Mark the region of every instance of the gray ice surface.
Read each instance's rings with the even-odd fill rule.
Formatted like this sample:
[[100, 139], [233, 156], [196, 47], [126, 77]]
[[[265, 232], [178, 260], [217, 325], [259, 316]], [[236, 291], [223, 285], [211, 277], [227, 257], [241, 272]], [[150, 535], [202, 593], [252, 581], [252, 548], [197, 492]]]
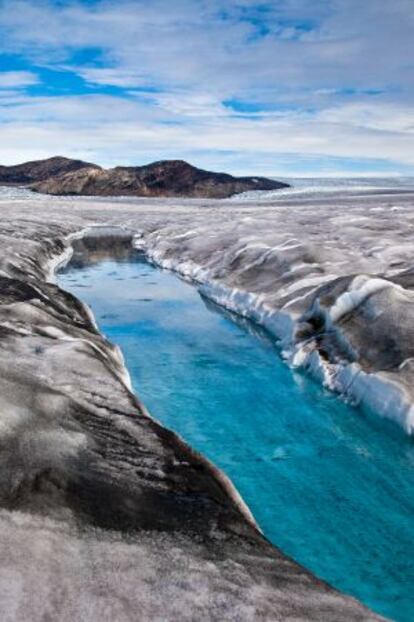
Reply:
[[[176, 436], [151, 419], [128, 387], [128, 378], [120, 353], [99, 334], [85, 306], [47, 281], [54, 261], [68, 253], [67, 236], [94, 225], [105, 225], [99, 236], [87, 237], [84, 243], [95, 254], [110, 246], [114, 253], [135, 234], [135, 242], [157, 261], [198, 280], [210, 296], [266, 324], [283, 338], [290, 360], [334, 376], [359, 366], [358, 374], [379, 379], [381, 392], [389, 379], [411, 405], [412, 292], [411, 283], [413, 195], [397, 194], [325, 201], [283, 200], [273, 203], [192, 201], [94, 201], [30, 197], [24, 191], [0, 198], [0, 537], [1, 541], [0, 606], [2, 621], [99, 620], [310, 620], [345, 621], [379, 619], [353, 599], [338, 593], [283, 555], [260, 535], [233, 487], [205, 460], [193, 452]], [[106, 228], [116, 225], [128, 231], [121, 239]]]

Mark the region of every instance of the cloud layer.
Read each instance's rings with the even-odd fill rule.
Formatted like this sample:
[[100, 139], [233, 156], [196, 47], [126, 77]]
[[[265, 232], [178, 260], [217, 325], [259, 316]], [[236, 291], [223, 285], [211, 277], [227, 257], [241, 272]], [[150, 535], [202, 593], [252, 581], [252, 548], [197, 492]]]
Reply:
[[414, 6], [411, 0], [395, 0], [392, 4], [373, 0], [276, 0], [264, 3], [245, 0], [116, 0], [62, 1], [6, 0], [0, 3], [0, 33], [3, 53], [0, 57], [0, 119], [2, 135], [0, 161], [12, 162], [59, 153], [92, 158], [104, 164], [145, 162], [154, 158], [185, 157], [203, 166], [224, 167], [233, 172], [280, 173], [345, 172], [414, 173], [414, 92], [412, 60], [414, 49]]

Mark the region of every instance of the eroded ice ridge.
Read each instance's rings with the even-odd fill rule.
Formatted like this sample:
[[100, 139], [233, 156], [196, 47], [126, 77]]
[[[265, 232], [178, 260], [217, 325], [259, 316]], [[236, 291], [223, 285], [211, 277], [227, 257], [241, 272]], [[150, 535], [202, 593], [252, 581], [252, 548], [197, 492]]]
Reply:
[[320, 205], [284, 206], [246, 210], [249, 214], [230, 210], [224, 218], [212, 207], [194, 215], [190, 222], [158, 223], [151, 232], [143, 226], [135, 244], [157, 263], [199, 283], [201, 292], [216, 302], [263, 325], [280, 340], [283, 354], [291, 364], [308, 370], [330, 388], [383, 416], [396, 420], [410, 435], [414, 429], [413, 389], [414, 337], [413, 329], [414, 275], [411, 262], [414, 244], [411, 238], [412, 220], [414, 216], [411, 197], [375, 198], [361, 200], [361, 204], [345, 203], [337, 207]]

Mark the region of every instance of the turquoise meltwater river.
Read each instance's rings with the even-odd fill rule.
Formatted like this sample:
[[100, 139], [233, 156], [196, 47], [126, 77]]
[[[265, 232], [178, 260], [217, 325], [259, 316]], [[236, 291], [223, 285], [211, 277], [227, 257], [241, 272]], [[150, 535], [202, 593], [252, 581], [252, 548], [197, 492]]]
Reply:
[[121, 347], [136, 391], [154, 417], [178, 433], [191, 445], [206, 455], [228, 474], [253, 512], [264, 533], [276, 546], [332, 585], [355, 596], [376, 611], [400, 622], [414, 621], [414, 443], [398, 427], [375, 416], [364, 415], [301, 375], [293, 373], [282, 361], [272, 340], [255, 325], [230, 315], [202, 298], [194, 287], [171, 273], [152, 266], [137, 253], [122, 261], [106, 260], [82, 267], [71, 264], [57, 276], [59, 285], [77, 296], [91, 307], [102, 333]]

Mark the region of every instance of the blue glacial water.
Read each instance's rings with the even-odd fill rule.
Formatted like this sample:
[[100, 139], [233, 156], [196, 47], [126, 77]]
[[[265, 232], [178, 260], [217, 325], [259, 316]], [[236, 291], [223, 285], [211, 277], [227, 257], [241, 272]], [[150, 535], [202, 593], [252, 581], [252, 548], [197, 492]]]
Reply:
[[170, 273], [152, 266], [137, 254], [123, 261], [106, 260], [84, 267], [68, 266], [58, 277], [59, 285], [89, 304], [103, 333], [122, 348], [136, 391], [154, 417], [180, 434], [192, 445], [210, 458], [229, 475], [253, 512], [265, 535], [283, 551], [336, 587], [355, 596], [377, 611], [395, 620], [405, 622], [414, 619], [414, 444], [398, 427], [374, 416], [365, 415], [325, 391], [306, 377], [292, 372], [281, 360], [271, 339], [255, 325], [230, 315], [202, 298], [194, 287]]

